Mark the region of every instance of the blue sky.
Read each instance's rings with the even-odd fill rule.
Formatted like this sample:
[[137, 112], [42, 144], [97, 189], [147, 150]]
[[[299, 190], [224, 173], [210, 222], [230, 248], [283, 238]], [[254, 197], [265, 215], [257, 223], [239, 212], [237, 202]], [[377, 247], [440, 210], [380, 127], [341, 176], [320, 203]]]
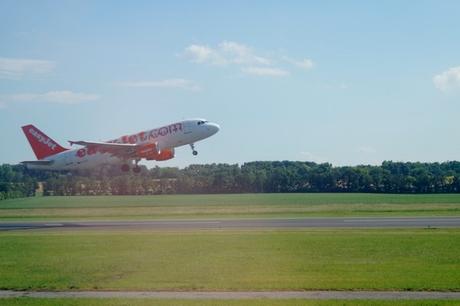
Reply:
[[211, 138], [197, 144], [199, 155], [195, 158], [188, 147], [178, 149], [176, 158], [158, 165], [185, 166], [191, 163], [239, 163], [256, 160], [309, 160], [337, 165], [379, 164], [384, 160], [407, 161], [435, 161], [458, 160], [460, 155], [459, 125], [460, 105], [460, 1], [278, 1], [187, 2], [121, 1], [0, 1], [0, 127], [3, 137], [0, 149], [0, 163], [14, 163], [35, 158], [20, 129], [21, 125], [32, 123], [63, 145], [68, 140], [106, 140], [191, 117], [202, 117], [221, 124], [221, 131]]

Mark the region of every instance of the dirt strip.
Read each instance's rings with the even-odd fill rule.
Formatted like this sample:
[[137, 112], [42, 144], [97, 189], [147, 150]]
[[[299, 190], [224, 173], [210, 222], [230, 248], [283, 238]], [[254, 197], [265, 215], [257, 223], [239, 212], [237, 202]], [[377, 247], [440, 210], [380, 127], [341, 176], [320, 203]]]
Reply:
[[275, 291], [259, 292], [255, 291], [237, 292], [204, 292], [190, 291], [186, 292], [166, 291], [22, 291], [0, 290], [0, 298], [32, 297], [33, 298], [143, 298], [166, 299], [265, 299], [314, 299], [327, 300], [332, 299], [355, 300], [423, 300], [427, 299], [444, 300], [460, 300], [460, 292], [412, 291], [403, 292], [399, 291]]

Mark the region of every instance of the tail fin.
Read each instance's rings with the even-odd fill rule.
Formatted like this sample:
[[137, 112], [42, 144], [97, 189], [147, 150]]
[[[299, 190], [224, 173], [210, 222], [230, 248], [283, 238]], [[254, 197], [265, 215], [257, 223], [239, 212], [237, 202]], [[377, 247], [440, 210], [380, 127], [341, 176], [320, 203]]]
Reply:
[[49, 156], [57, 154], [64, 151], [69, 149], [64, 148], [41, 131], [33, 125], [27, 125], [22, 127], [22, 129], [32, 148], [38, 160], [40, 160]]

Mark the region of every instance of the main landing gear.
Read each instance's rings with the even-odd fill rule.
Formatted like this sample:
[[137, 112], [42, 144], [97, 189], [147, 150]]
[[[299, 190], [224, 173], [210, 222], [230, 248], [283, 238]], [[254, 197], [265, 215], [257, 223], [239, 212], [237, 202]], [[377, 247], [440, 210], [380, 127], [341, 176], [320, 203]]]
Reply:
[[[141, 172], [141, 168], [138, 165], [139, 160], [135, 160], [135, 164], [132, 169], [133, 172], [136, 173], [136, 174]], [[126, 164], [121, 165], [121, 170], [124, 172], [129, 172], [130, 170], [130, 165], [128, 163], [124, 163]]]
[[133, 168], [133, 172], [137, 174], [141, 172], [141, 169], [138, 165], [139, 160], [136, 160], [135, 162], [135, 166]]
[[195, 149], [195, 145], [192, 143], [191, 145], [190, 143], [191, 150], [192, 148], [192, 153], [194, 156], [198, 155], [198, 153]]

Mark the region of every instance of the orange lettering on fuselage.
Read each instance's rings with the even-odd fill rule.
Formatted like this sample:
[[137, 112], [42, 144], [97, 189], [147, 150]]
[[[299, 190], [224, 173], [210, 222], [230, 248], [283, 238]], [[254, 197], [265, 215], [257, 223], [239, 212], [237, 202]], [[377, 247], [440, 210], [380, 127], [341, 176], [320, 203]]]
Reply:
[[89, 146], [91, 147], [87, 147], [87, 153], [88, 155], [92, 155], [97, 153], [97, 148], [93, 146]]
[[[108, 141], [108, 143], [126, 143], [135, 144], [139, 142], [144, 142], [154, 140], [160, 136], [172, 135], [178, 132], [182, 131], [182, 123], [175, 123], [170, 125], [148, 131], [143, 131], [136, 134], [122, 136], [120, 138]], [[92, 155], [98, 152], [102, 153], [106, 153], [110, 151], [106, 149], [99, 149], [95, 147], [91, 147], [82, 148], [76, 151], [76, 157], [82, 158], [88, 155]], [[160, 158], [172, 158], [173, 154], [164, 152]], [[148, 151], [152, 151], [152, 148], [148, 147]]]
[[82, 158], [85, 156], [86, 156], [86, 151], [83, 147], [82, 149], [77, 150], [76, 155], [77, 157]]
[[110, 143], [128, 143], [133, 144], [145, 142], [154, 140], [160, 136], [164, 137], [165, 136], [174, 134], [182, 130], [182, 123], [175, 123], [170, 125], [161, 127], [160, 128], [147, 131], [143, 131], [135, 134], [124, 136], [114, 140], [108, 141]]

